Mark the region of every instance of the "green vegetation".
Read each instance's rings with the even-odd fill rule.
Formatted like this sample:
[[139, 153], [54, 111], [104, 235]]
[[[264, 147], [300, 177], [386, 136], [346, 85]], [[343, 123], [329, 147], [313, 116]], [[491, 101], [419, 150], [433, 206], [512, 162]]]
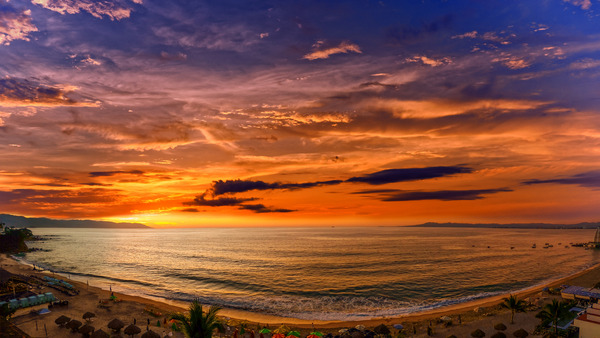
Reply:
[[25, 243], [25, 241], [32, 238], [33, 236], [32, 232], [26, 228], [16, 228], [6, 227], [4, 223], [0, 223], [0, 230], [2, 231], [0, 234], [0, 252], [9, 253], [16, 252], [20, 252], [27, 251], [28, 249]]
[[173, 319], [179, 321], [182, 325], [182, 329], [186, 337], [193, 338], [211, 338], [215, 329], [223, 330], [223, 326], [217, 317], [217, 313], [222, 309], [216, 306], [211, 306], [206, 314], [202, 310], [202, 306], [197, 298], [195, 299], [190, 306], [189, 316], [182, 314], [175, 314], [170, 317]]
[[7, 304], [2, 304], [4, 305], [0, 307], [0, 319], [9, 320], [16, 310], [14, 309], [10, 309], [9, 305]]
[[514, 324], [514, 316], [516, 312], [526, 312], [527, 304], [525, 301], [517, 299], [517, 297], [513, 295], [511, 295], [507, 298], [503, 298], [503, 303], [500, 305], [504, 308], [511, 310], [511, 324]]
[[551, 304], [546, 304], [542, 310], [535, 317], [541, 319], [543, 325], [545, 326], [551, 323], [554, 327], [554, 333], [558, 336], [558, 325], [559, 321], [566, 317], [570, 315], [569, 313], [569, 309], [571, 306], [570, 302], [560, 301], [560, 302], [554, 299]]

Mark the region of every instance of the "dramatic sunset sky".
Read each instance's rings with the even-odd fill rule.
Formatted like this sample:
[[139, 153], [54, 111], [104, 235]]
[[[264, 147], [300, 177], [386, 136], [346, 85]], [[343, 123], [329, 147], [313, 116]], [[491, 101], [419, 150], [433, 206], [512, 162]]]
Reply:
[[563, 222], [600, 221], [600, 0], [480, 1], [448, 0], [396, 1], [324, 1], [0, 0], [0, 212], [14, 215], [141, 222], [151, 226], [292, 225], [405, 225], [426, 222]]

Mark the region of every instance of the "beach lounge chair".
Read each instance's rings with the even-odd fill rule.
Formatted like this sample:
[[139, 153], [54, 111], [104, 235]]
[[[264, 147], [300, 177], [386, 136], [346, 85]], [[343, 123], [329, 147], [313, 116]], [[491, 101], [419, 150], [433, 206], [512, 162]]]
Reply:
[[52, 293], [50, 292], [46, 292], [48, 293], [45, 293], [46, 298], [46, 302], [52, 302], [56, 299]]
[[1, 309], [4, 305], [9, 304], [7, 302], [3, 301], [1, 302], [0, 303], [0, 307]]
[[37, 296], [38, 300], [38, 304], [42, 304], [46, 303], [46, 298], [45, 294], [38, 294]]
[[18, 300], [16, 299], [12, 299], [10, 300], [9, 301], [9, 305], [10, 309], [15, 309], [15, 310], [19, 308], [20, 306], [20, 304]]
[[29, 296], [28, 298], [30, 306], [32, 306], [40, 304], [37, 295], [33, 295], [35, 296]]
[[21, 308], [25, 308], [30, 306], [28, 298], [21, 298], [20, 300], [19, 298], [19, 303]]

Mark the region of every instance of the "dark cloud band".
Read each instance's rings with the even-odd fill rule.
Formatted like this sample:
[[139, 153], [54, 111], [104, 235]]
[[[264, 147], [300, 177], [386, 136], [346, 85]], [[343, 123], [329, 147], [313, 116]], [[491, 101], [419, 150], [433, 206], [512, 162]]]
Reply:
[[570, 177], [557, 179], [543, 180], [534, 179], [522, 182], [527, 185], [552, 183], [557, 184], [569, 184], [578, 185], [583, 187], [600, 188], [600, 169], [595, 171], [591, 171], [574, 175]]

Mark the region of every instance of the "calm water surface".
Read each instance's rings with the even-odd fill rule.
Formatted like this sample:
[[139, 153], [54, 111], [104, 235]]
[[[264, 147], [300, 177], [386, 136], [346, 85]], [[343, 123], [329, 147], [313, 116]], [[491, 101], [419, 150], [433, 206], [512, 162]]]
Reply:
[[[135, 295], [178, 301], [188, 301], [197, 296], [205, 303], [305, 319], [342, 320], [398, 315], [525, 288], [581, 270], [600, 261], [600, 255], [597, 251], [564, 247], [570, 242], [586, 242], [593, 239], [594, 230], [537, 230], [442, 228], [403, 228], [399, 227], [353, 228], [308, 228], [144, 229], [33, 229], [36, 235], [48, 236], [46, 240], [29, 245], [49, 250], [28, 253], [25, 260], [102, 288]], [[545, 242], [553, 244], [554, 248], [542, 249]], [[537, 243], [538, 249], [530, 248], [533, 243]]]

